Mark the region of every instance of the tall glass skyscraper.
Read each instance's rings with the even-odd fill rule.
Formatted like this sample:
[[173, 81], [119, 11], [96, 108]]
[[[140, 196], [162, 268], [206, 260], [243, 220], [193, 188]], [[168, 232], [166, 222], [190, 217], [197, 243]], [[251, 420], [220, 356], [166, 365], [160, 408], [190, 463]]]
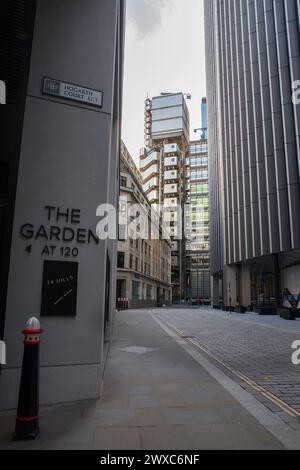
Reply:
[[299, 181], [300, 159], [300, 106], [292, 101], [293, 82], [300, 79], [299, 1], [295, 0], [223, 0], [217, 1], [205, 0], [208, 118], [210, 167], [210, 197], [212, 270], [214, 291], [214, 304], [217, 308], [222, 303], [226, 307], [246, 308], [250, 306], [260, 312], [271, 312], [284, 303], [282, 293], [288, 289], [296, 298], [300, 290], [300, 190]]
[[186, 268], [187, 298], [189, 302], [193, 303], [204, 302], [210, 303], [211, 298], [210, 279], [210, 253], [209, 230], [208, 165], [207, 119], [207, 111], [206, 98], [203, 98], [201, 106], [201, 140], [191, 141], [187, 160], [187, 190], [186, 223]]

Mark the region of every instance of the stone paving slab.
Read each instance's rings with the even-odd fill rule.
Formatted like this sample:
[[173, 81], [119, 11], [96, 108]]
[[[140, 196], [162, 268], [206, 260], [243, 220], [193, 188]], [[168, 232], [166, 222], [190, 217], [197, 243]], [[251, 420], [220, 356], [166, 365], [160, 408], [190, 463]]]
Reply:
[[[35, 442], [27, 443], [12, 443], [11, 438], [15, 420], [14, 413], [0, 414], [0, 449], [86, 449], [109, 450], [171, 450], [232, 449], [280, 449], [284, 446], [265, 428], [202, 367], [183, 349], [159, 327], [147, 311], [118, 312], [115, 321], [114, 332], [105, 374], [102, 400], [49, 407], [42, 407], [41, 412], [41, 434]], [[141, 354], [141, 348], [152, 349]], [[121, 349], [134, 347], [130, 352]]]

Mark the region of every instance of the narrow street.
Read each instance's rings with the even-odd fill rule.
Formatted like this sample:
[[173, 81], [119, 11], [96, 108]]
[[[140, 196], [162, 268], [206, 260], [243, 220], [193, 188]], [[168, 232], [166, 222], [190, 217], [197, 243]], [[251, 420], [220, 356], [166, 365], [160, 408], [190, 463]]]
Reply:
[[[292, 322], [286, 321], [276, 316], [259, 316], [253, 312], [245, 315], [214, 310], [202, 306], [201, 308], [173, 309], [155, 312], [159, 318], [177, 330], [179, 334], [188, 338], [196, 348], [200, 349], [202, 353], [208, 354], [209, 359], [264, 404], [272, 411], [278, 413], [280, 417], [290, 422], [289, 415], [300, 418], [300, 367], [292, 364], [292, 343], [300, 338], [300, 321]], [[296, 423], [295, 429], [300, 429], [300, 424]], [[256, 386], [261, 387], [261, 391], [255, 390]]]
[[[216, 312], [208, 308], [170, 308], [171, 309], [136, 310], [117, 313], [112, 341], [107, 363], [101, 400], [46, 407], [41, 408], [41, 431], [37, 441], [29, 443], [16, 443], [11, 441], [15, 420], [15, 413], [1, 413], [0, 418], [0, 448], [13, 449], [50, 449], [143, 450], [260, 449], [296, 449], [300, 443], [300, 423], [297, 413], [299, 408], [296, 401], [299, 375], [297, 367], [290, 365], [291, 343], [300, 337], [300, 323], [286, 323], [276, 318], [232, 315]], [[265, 388], [254, 390], [254, 381]], [[280, 406], [274, 402], [273, 396], [280, 398]], [[241, 379], [241, 375], [248, 380], [248, 384]]]

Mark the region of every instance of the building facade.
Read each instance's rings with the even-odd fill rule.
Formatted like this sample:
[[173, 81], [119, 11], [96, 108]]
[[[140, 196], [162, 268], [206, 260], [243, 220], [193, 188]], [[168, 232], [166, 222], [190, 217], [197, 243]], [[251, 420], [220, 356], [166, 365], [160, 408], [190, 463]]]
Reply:
[[[128, 308], [135, 308], [153, 307], [171, 304], [172, 299], [171, 278], [171, 242], [167, 239], [163, 239], [160, 220], [153, 216], [153, 209], [144, 191], [141, 175], [126, 147], [122, 141], [121, 162], [119, 216], [118, 268], [117, 281], [117, 306], [120, 299], [128, 298]], [[136, 237], [136, 239], [131, 238], [127, 228], [131, 218], [137, 214], [133, 209], [136, 205], [138, 211], [142, 211], [148, 223], [147, 236]], [[153, 237], [155, 230], [158, 236]]]
[[140, 169], [142, 176], [144, 189], [151, 204], [165, 206], [165, 221], [168, 225], [172, 243], [172, 297], [175, 304], [186, 300], [185, 263], [185, 247], [184, 230], [182, 218], [186, 199], [186, 158], [189, 147], [189, 113], [184, 95], [180, 93], [175, 94], [164, 94], [145, 101], [145, 140], [146, 148], [142, 149], [140, 157]]
[[210, 257], [209, 216], [209, 190], [208, 167], [207, 115], [207, 105], [206, 98], [202, 98], [201, 107], [201, 129], [195, 129], [195, 132], [200, 131], [200, 140], [196, 141], [191, 141], [188, 156], [186, 160], [187, 172], [186, 170], [187, 184], [187, 199], [185, 224], [186, 232], [186, 278], [187, 300], [191, 303], [201, 303], [210, 304], [211, 300]]
[[7, 104], [0, 107], [0, 257], [1, 261], [0, 284], [0, 338], [5, 341], [7, 349], [7, 363], [0, 371], [0, 409], [16, 408], [23, 351], [22, 331], [28, 318], [34, 316], [40, 318], [44, 333], [41, 344], [40, 399], [43, 404], [98, 398], [100, 393], [101, 383], [115, 302], [117, 250], [116, 240], [100, 241], [95, 233], [98, 221], [97, 207], [102, 204], [117, 204], [119, 165], [125, 7], [124, 0], [88, 0], [83, 2], [68, 0], [4, 0], [1, 4], [0, 26], [2, 35], [0, 50], [0, 79], [6, 82]]
[[207, 140], [191, 141], [187, 162], [187, 187], [188, 193], [186, 211], [186, 266], [187, 300], [192, 303], [210, 303], [211, 299], [210, 260], [209, 216], [209, 196], [208, 173], [208, 144]]
[[292, 100], [293, 82], [300, 79], [299, 1], [295, 0], [223, 0], [216, 2], [205, 0], [205, 29], [206, 43], [210, 181], [211, 255], [215, 306], [246, 308], [250, 306], [259, 310], [263, 308], [274, 309], [281, 305], [283, 292], [286, 288], [297, 297], [300, 290], [300, 194], [299, 190], [300, 154], [300, 107]]

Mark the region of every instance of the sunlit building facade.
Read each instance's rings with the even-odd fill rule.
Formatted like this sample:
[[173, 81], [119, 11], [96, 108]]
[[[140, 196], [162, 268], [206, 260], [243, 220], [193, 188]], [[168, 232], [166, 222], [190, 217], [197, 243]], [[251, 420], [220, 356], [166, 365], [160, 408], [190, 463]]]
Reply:
[[[144, 191], [141, 175], [124, 143], [122, 141], [121, 150], [120, 173], [119, 229], [118, 253], [117, 266], [117, 289], [116, 293], [117, 305], [120, 305], [120, 299], [127, 299], [129, 308], [136, 308], [155, 307], [170, 304], [172, 299], [171, 278], [171, 241], [162, 238], [162, 229], [160, 221], [152, 212], [152, 208]], [[131, 238], [127, 230], [131, 215], [130, 212], [136, 204], [148, 222], [147, 237]]]
[[174, 94], [164, 94], [145, 101], [145, 148], [141, 150], [140, 161], [140, 169], [143, 180], [143, 187], [151, 204], [162, 205], [166, 208], [165, 221], [168, 224], [172, 243], [172, 282], [173, 302], [178, 303], [186, 299], [185, 265], [185, 246], [183, 228], [181, 218], [186, 200], [186, 159], [189, 149], [189, 113], [184, 95], [180, 93]]

